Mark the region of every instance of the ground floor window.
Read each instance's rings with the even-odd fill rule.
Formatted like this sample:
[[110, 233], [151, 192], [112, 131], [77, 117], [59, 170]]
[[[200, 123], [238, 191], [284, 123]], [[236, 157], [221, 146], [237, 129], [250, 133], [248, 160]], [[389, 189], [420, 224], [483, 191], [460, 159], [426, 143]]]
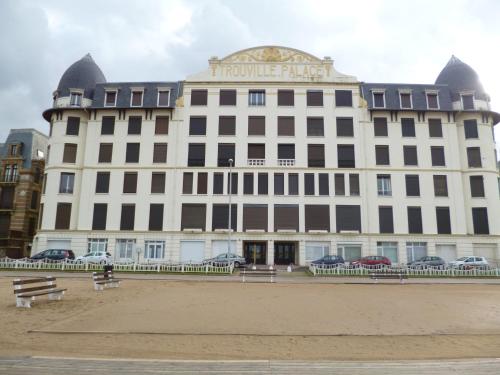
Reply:
[[107, 252], [108, 240], [109, 239], [90, 239], [89, 237], [88, 242], [88, 252]]
[[329, 254], [330, 250], [330, 243], [328, 242], [306, 242], [305, 247], [306, 252], [305, 253], [305, 260], [308, 261], [313, 261], [321, 258], [324, 256]]
[[361, 245], [349, 244], [338, 244], [337, 247], [337, 254], [343, 257], [343, 259], [347, 262], [353, 261], [361, 258]]
[[117, 254], [119, 259], [133, 259], [133, 255], [135, 248], [136, 244], [136, 240], [134, 239], [117, 239], [116, 242], [116, 249], [115, 254]]
[[145, 243], [145, 247], [144, 258], [147, 259], [163, 259], [165, 254], [165, 241], [146, 241]]
[[408, 242], [406, 243], [407, 253], [407, 261], [410, 262], [417, 260], [425, 256], [427, 256], [427, 243], [425, 242]]
[[381, 256], [385, 256], [391, 260], [391, 263], [398, 263], [398, 243], [396, 242], [377, 242], [377, 255]]

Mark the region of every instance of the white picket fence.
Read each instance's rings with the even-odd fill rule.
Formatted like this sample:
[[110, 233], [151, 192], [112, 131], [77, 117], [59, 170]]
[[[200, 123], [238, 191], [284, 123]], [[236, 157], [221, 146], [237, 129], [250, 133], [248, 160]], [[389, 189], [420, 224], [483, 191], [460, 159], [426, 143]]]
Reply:
[[[233, 274], [234, 266], [231, 262], [230, 266], [224, 265], [218, 265], [191, 263], [175, 264], [162, 262], [140, 263], [118, 263], [113, 263], [113, 271], [134, 272], [158, 272], [181, 273], [229, 274]], [[33, 261], [26, 258], [20, 259], [0, 258], [0, 269], [38, 270], [82, 271], [96, 271], [104, 269], [102, 264], [82, 263], [70, 260], [62, 261], [52, 261], [48, 260], [42, 261]]]
[[315, 276], [319, 275], [324, 276], [367, 276], [371, 273], [376, 272], [392, 271], [403, 272], [409, 276], [418, 277], [500, 277], [500, 268], [481, 269], [477, 268], [469, 269], [445, 268], [433, 268], [417, 269], [405, 267], [391, 267], [383, 268], [371, 267], [373, 268], [365, 267], [335, 266], [319, 265], [311, 264], [309, 267], [310, 272]]

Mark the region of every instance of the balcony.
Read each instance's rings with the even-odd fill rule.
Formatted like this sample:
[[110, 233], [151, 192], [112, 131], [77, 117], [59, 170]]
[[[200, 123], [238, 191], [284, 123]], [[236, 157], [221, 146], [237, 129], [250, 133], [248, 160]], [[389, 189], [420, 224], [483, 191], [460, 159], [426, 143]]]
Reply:
[[0, 182], [7, 183], [15, 183], [19, 182], [19, 174], [2, 174], [0, 178]]
[[250, 166], [264, 166], [265, 164], [265, 159], [247, 159], [247, 165]]
[[278, 166], [288, 167], [289, 166], [295, 166], [295, 159], [278, 159], [277, 162]]

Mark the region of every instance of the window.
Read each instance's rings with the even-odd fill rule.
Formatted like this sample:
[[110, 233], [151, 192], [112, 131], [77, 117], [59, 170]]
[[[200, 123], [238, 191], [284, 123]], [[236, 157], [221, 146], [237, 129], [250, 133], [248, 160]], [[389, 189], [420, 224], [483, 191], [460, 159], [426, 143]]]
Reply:
[[482, 166], [480, 150], [480, 147], [467, 147], [468, 166], [473, 168], [475, 167], [479, 168]]
[[424, 242], [408, 242], [406, 243], [407, 255], [407, 261], [410, 262], [420, 259], [425, 256], [427, 256], [427, 244]]
[[398, 262], [398, 243], [396, 242], [377, 242], [377, 255], [380, 256], [384, 256], [390, 259], [393, 264], [399, 263]]
[[116, 106], [117, 96], [117, 92], [115, 91], [106, 91], [105, 94], [105, 102], [104, 106], [107, 107], [112, 107]]
[[305, 223], [305, 232], [314, 231], [323, 231], [330, 232], [330, 205], [308, 205], [304, 205]]
[[205, 232], [206, 228], [206, 204], [187, 204], [182, 204], [181, 221], [181, 230], [188, 229], [200, 229]]
[[294, 136], [294, 117], [292, 116], [278, 116], [277, 124], [278, 128], [278, 136]]
[[268, 230], [268, 209], [267, 205], [263, 204], [243, 204], [243, 231], [252, 230], [259, 230], [267, 232]]
[[385, 145], [377, 145], [375, 146], [376, 156], [376, 164], [379, 165], [389, 165], [390, 163], [389, 150], [389, 146]]
[[223, 181], [224, 177], [223, 173], [214, 173], [213, 178], [213, 194], [223, 194]]
[[309, 144], [308, 147], [308, 167], [325, 167], [325, 156], [324, 145], [322, 144]]
[[373, 92], [373, 104], [374, 108], [385, 108], [385, 97], [384, 92]]
[[198, 144], [190, 143], [188, 147], [188, 161], [187, 165], [190, 166], [205, 166], [205, 144]]
[[112, 159], [112, 155], [113, 145], [112, 143], [101, 143], [99, 149], [98, 162], [101, 163], [111, 163]]
[[254, 187], [254, 182], [253, 173], [244, 173], [244, 189], [243, 194], [249, 195], [253, 195]]
[[111, 172], [97, 172], [96, 177], [96, 186], [95, 193], [109, 193], [110, 173]]
[[430, 119], [432, 118], [428, 119], [429, 133], [429, 137], [441, 137], [443, 136], [441, 119]]
[[[0, 220], [0, 234], [7, 234], [8, 231], [10, 227], [10, 214], [7, 215], [4, 215], [0, 216], [0, 219], [2, 218], [8, 222], [3, 222]], [[44, 210], [44, 204], [42, 203], [41, 202], [40, 207], [38, 221], [38, 229], [41, 229], [42, 227], [43, 216]]]
[[335, 103], [336, 107], [352, 107], [352, 91], [348, 90], [335, 90]]
[[169, 90], [158, 90], [158, 94], [157, 105], [160, 107], [165, 107], [169, 106], [170, 92]]
[[355, 154], [354, 145], [337, 145], [337, 150], [338, 168], [355, 168]]
[[95, 203], [94, 206], [93, 211], [92, 230], [106, 230], [107, 212], [107, 204], [103, 203]]
[[222, 167], [227, 167], [231, 166], [229, 160], [232, 159], [232, 164], [234, 167], [235, 157], [235, 144], [225, 144], [219, 143], [218, 146], [218, 161], [217, 166]]
[[378, 195], [381, 196], [392, 196], [391, 178], [390, 175], [377, 175], [377, 185]]
[[278, 159], [281, 160], [294, 160], [295, 158], [295, 144], [278, 144]]
[[164, 258], [165, 248], [165, 241], [145, 241], [144, 258], [147, 259], [162, 259]]
[[66, 135], [73, 135], [78, 136], [79, 133], [80, 119], [79, 117], [73, 117], [69, 116], [67, 120]]
[[449, 207], [436, 207], [437, 234], [451, 234], [451, 230], [450, 213]]
[[298, 174], [294, 173], [290, 173], [288, 176], [288, 195], [298, 195], [299, 178]]
[[151, 185], [151, 193], [154, 194], [164, 194], [165, 192], [165, 187], [166, 173], [164, 172], [152, 172]]
[[435, 197], [447, 197], [448, 195], [447, 182], [447, 176], [445, 175], [434, 175], [433, 177], [434, 191]]
[[30, 209], [35, 210], [37, 209], [38, 205], [39, 192], [37, 191], [33, 191], [31, 195]]
[[133, 256], [133, 252], [135, 248], [136, 244], [136, 240], [128, 239], [117, 239], [116, 242], [116, 253], [114, 254], [117, 254], [118, 258], [123, 259], [127, 259], [131, 260]]
[[149, 219], [149, 225], [148, 227], [150, 231], [161, 231], [163, 228], [163, 222], [164, 204], [160, 204], [154, 203], [156, 204], [150, 204]]
[[153, 163], [166, 163], [167, 161], [167, 143], [154, 143], [153, 156]]
[[135, 216], [135, 204], [122, 204], [121, 212], [120, 229], [121, 230], [134, 230]]
[[58, 230], [65, 230], [70, 228], [71, 208], [71, 203], [57, 203], [56, 217], [55, 222], [55, 229]]
[[375, 117], [374, 120], [374, 135], [377, 136], [384, 136], [384, 137], [388, 136], [387, 119], [388, 118], [382, 117]]
[[268, 174], [266, 173], [258, 173], [258, 194], [261, 195], [267, 195], [268, 193]]
[[284, 174], [282, 173], [275, 173], [274, 176], [274, 195], [284, 195]]
[[478, 138], [478, 133], [477, 120], [473, 119], [471, 120], [465, 120], [464, 122], [464, 126], [465, 138], [467, 139], [474, 138]]
[[323, 117], [307, 117], [307, 136], [324, 136], [324, 122]]
[[249, 116], [248, 119], [248, 135], [261, 135], [261, 136], [265, 135], [265, 117], [263, 116]]
[[254, 159], [265, 160], [265, 144], [263, 143], [261, 144], [249, 143], [247, 147], [247, 158], [250, 159]]
[[461, 95], [463, 107], [464, 110], [473, 110], [474, 108], [474, 96], [471, 94], [467, 94], [469, 95]]
[[82, 93], [78, 93], [72, 92], [70, 94], [70, 106], [76, 107], [80, 107], [82, 102]]
[[[217, 229], [228, 229], [229, 219], [229, 204], [213, 204], [212, 209], [212, 231], [215, 231]], [[237, 229], [237, 204], [231, 204], [231, 228], [235, 233]]]
[[141, 143], [127, 143], [126, 148], [126, 158], [125, 162], [128, 163], [137, 163], [139, 162], [140, 144]]
[[206, 106], [207, 104], [208, 92], [205, 88], [205, 90], [192, 90], [191, 93], [191, 106]]
[[401, 118], [402, 132], [402, 136], [405, 137], [415, 137], [415, 126], [414, 119], [412, 118]]
[[406, 188], [406, 192], [407, 196], [420, 196], [419, 183], [419, 176], [417, 175], [405, 175]]
[[344, 196], [345, 194], [345, 183], [344, 174], [341, 174], [335, 173], [334, 177], [335, 189], [335, 195], [338, 196]]
[[294, 106], [294, 90], [278, 90], [277, 94], [278, 98], [278, 106]]
[[141, 90], [132, 90], [131, 95], [131, 107], [141, 107], [143, 104], [143, 91]]
[[197, 194], [207, 194], [208, 172], [200, 172], [198, 173], [197, 184]]
[[108, 240], [104, 238], [97, 239], [93, 239], [89, 238], [88, 240], [88, 244], [87, 251], [90, 252], [107, 252], [107, 244]]
[[307, 195], [315, 195], [315, 183], [314, 174], [312, 173], [305, 173], [304, 176], [304, 194]]
[[316, 260], [328, 255], [329, 255], [330, 249], [330, 243], [328, 242], [311, 242], [307, 241], [305, 244], [305, 258], [306, 262]]
[[307, 90], [307, 95], [306, 93], [307, 99], [307, 106], [323, 106], [323, 91], [321, 90]]
[[137, 172], [124, 172], [123, 193], [130, 193], [135, 194], [137, 190], [137, 179], [138, 175]]
[[63, 163], [76, 163], [77, 145], [77, 144], [64, 143], [63, 159]]
[[473, 226], [474, 230], [474, 234], [489, 234], [489, 230], [488, 217], [487, 208], [485, 207], [474, 207], [476, 208], [472, 208]]
[[485, 197], [484, 185], [483, 176], [470, 176], [470, 181], [471, 197]]
[[353, 129], [353, 118], [351, 117], [337, 117], [336, 119], [337, 131], [337, 136], [352, 137], [354, 136]]
[[237, 98], [237, 94], [236, 90], [220, 90], [219, 95], [219, 105], [224, 106], [235, 106], [236, 104]]
[[329, 194], [329, 175], [326, 173], [320, 173], [318, 174], [319, 188], [319, 195], [326, 196], [330, 195]]
[[392, 206], [379, 206], [379, 232], [382, 233], [394, 233], [393, 216], [393, 210]]
[[404, 160], [404, 165], [407, 166], [417, 166], [418, 164], [417, 150], [417, 146], [405, 146], [407, 145], [403, 146]]
[[113, 135], [114, 133], [115, 121], [115, 117], [113, 116], [103, 116], [102, 118], [101, 131], [101, 135]]
[[356, 231], [361, 232], [361, 214], [359, 205], [336, 205], [336, 229], [338, 234], [344, 231]]
[[[230, 175], [228, 172], [227, 183], [227, 193], [230, 194], [230, 193], [236, 195], [238, 194], [238, 173], [236, 172], [232, 172]], [[230, 178], [231, 176], [231, 180], [230, 182]]]
[[400, 107], [403, 109], [411, 109], [412, 107], [412, 100], [411, 93], [400, 93]]
[[409, 207], [407, 208], [408, 220], [408, 233], [423, 233], [422, 224], [422, 222], [421, 207]]
[[219, 116], [219, 135], [235, 135], [236, 117], [234, 116]]
[[359, 175], [357, 174], [349, 174], [349, 178], [350, 194], [352, 196], [359, 196], [360, 194], [359, 179]]
[[15, 191], [14, 187], [8, 186], [6, 186], [1, 189], [0, 196], [0, 208], [5, 209], [13, 209]]
[[190, 118], [189, 131], [189, 135], [206, 135], [206, 117], [204, 116], [191, 116]]
[[19, 148], [20, 145], [14, 144], [10, 146], [10, 155], [13, 156], [17, 156]]
[[299, 206], [292, 204], [274, 204], [274, 231], [276, 232], [282, 230], [299, 232]]
[[142, 121], [142, 117], [140, 116], [129, 116], [128, 121], [128, 134], [131, 135], [140, 135], [141, 133]]
[[426, 94], [427, 104], [427, 108], [430, 109], [439, 109], [438, 93], [428, 93]]
[[166, 135], [168, 134], [169, 126], [169, 117], [167, 116], [157, 116], [155, 119], [155, 134], [158, 135], [162, 134]]
[[182, 194], [192, 194], [193, 192], [193, 173], [191, 172], [184, 172], [183, 175], [183, 181]]
[[60, 180], [59, 193], [72, 194], [73, 194], [74, 182], [75, 174], [73, 173], [61, 173], [60, 178]]
[[248, 99], [248, 105], [251, 106], [264, 106], [265, 104], [265, 90], [249, 90]]
[[44, 174], [42, 185], [42, 194], [45, 194], [46, 193], [47, 181], [48, 175], [49, 174], [45, 173]]
[[431, 146], [431, 152], [432, 166], [445, 166], [445, 160], [444, 147], [440, 146]]

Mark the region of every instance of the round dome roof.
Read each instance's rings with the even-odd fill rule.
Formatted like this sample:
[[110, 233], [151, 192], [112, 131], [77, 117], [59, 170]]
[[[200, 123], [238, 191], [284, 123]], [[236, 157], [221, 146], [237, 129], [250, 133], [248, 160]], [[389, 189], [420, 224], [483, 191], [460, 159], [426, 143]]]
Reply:
[[459, 92], [470, 90], [475, 92], [475, 96], [477, 99], [488, 100], [488, 97], [483, 88], [479, 80], [478, 74], [468, 65], [463, 62], [453, 55], [447, 64], [438, 76], [435, 83], [448, 85], [452, 93], [453, 100], [459, 100]]
[[84, 89], [84, 98], [92, 98], [96, 84], [99, 83], [105, 83], [106, 81], [105, 77], [98, 65], [95, 63], [90, 54], [88, 54], [71, 65], [64, 73], [61, 78], [57, 89], [59, 97], [64, 97], [70, 95], [69, 89]]

